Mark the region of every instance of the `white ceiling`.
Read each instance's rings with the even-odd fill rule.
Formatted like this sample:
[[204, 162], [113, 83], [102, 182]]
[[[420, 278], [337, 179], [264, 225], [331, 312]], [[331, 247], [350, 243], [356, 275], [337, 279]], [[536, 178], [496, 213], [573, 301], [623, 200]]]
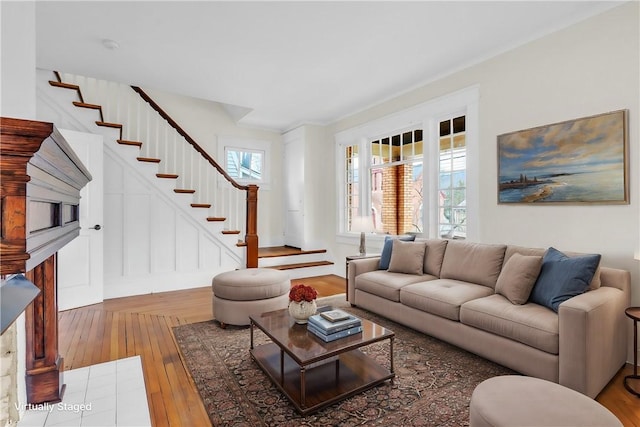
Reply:
[[[78, 2], [38, 1], [36, 5], [37, 33], [37, 67], [44, 68], [153, 88], [227, 104], [241, 124], [284, 131], [302, 123], [326, 124], [442, 76], [470, 65], [620, 4], [612, 1], [540, 1], [488, 2], [477, 1], [347, 2], [228, 2], [214, 1], [172, 2], [168, 1]], [[110, 50], [101, 45], [104, 38], [119, 42], [119, 49]]]

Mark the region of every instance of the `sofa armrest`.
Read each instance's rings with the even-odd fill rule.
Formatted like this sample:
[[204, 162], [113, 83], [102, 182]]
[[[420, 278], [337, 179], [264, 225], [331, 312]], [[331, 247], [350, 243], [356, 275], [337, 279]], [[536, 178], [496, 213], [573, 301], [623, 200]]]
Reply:
[[613, 287], [603, 286], [598, 289], [590, 291], [567, 300], [559, 306], [559, 383], [593, 398], [601, 391], [627, 360], [627, 325], [624, 312], [629, 303], [629, 293]]
[[371, 258], [358, 259], [349, 261], [347, 271], [347, 298], [353, 305], [355, 300], [355, 277], [366, 272], [378, 270], [381, 257], [375, 257]]

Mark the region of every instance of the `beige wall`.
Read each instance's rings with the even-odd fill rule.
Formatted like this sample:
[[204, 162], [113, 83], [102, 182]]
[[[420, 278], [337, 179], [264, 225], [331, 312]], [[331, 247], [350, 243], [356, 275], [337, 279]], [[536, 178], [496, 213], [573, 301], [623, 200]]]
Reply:
[[[339, 121], [327, 129], [325, 161], [316, 163], [326, 171], [327, 180], [341, 172], [335, 170], [335, 152], [333, 136], [338, 132], [476, 84], [480, 91], [479, 114], [480, 163], [479, 240], [484, 242], [509, 243], [541, 247], [555, 246], [560, 249], [602, 253], [604, 265], [630, 270], [632, 277], [632, 297], [634, 305], [640, 305], [640, 261], [634, 259], [640, 252], [640, 189], [639, 98], [639, 2], [631, 2], [604, 13], [402, 95], [382, 104]], [[629, 131], [630, 205], [514, 206], [497, 204], [497, 156], [496, 137], [503, 133], [610, 111], [629, 109]], [[336, 236], [336, 193], [318, 194], [325, 211], [324, 236]], [[330, 245], [337, 259], [357, 251], [357, 244], [338, 244], [333, 237]]]
[[281, 245], [283, 236], [282, 195], [282, 159], [283, 155], [282, 146], [282, 136], [276, 132], [255, 129], [238, 126], [230, 117], [220, 104], [204, 100], [174, 94], [157, 90], [145, 88], [146, 92], [200, 145], [215, 159], [218, 160], [218, 147], [217, 140], [218, 136], [236, 137], [270, 141], [271, 149], [270, 163], [271, 171], [271, 184], [269, 189], [261, 187], [258, 196], [258, 233], [260, 237], [260, 246]]

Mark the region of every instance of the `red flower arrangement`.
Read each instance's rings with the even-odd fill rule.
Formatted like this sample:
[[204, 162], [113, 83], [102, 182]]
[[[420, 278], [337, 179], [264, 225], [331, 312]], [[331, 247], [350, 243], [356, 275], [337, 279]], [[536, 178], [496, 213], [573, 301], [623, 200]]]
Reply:
[[316, 290], [313, 287], [302, 284], [297, 284], [299, 285], [294, 285], [291, 289], [289, 293], [289, 300], [297, 302], [305, 301], [310, 302], [316, 299], [318, 294]]

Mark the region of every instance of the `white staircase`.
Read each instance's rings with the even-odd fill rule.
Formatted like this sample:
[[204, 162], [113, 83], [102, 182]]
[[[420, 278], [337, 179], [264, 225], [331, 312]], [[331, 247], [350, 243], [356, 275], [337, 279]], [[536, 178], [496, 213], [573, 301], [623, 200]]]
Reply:
[[[238, 244], [238, 238], [244, 236], [244, 192], [229, 189], [229, 184], [215, 176], [216, 172], [202, 162], [198, 153], [187, 147], [171, 132], [172, 128], [153, 115], [154, 111], [144, 102], [124, 108], [124, 101], [113, 94], [109, 95], [110, 107], [102, 110], [105, 117], [101, 117], [101, 110], [86, 104], [99, 104], [99, 100], [84, 96], [80, 99], [76, 90], [52, 86], [49, 82], [57, 79], [53, 72], [37, 70], [37, 119], [52, 122], [59, 128], [104, 135], [105, 169], [105, 298], [189, 288], [208, 285], [216, 273], [244, 267], [245, 248]], [[124, 118], [131, 120], [136, 126], [123, 125], [122, 135], [119, 126], [98, 126], [97, 122], [119, 123]], [[102, 88], [111, 84], [95, 81], [95, 87]], [[96, 96], [90, 89], [89, 96]]]

